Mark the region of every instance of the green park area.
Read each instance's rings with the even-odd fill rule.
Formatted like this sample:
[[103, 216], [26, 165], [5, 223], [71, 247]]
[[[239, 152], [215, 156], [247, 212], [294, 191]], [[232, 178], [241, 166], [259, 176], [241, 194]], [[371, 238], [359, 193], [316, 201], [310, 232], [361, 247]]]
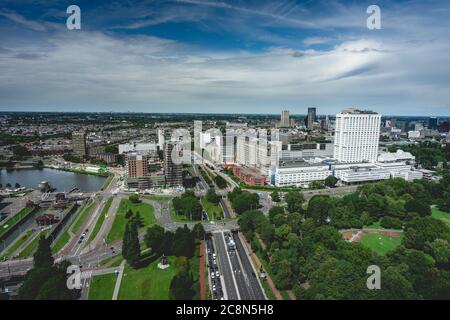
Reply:
[[75, 222], [72, 230], [74, 234], [77, 234], [79, 230], [86, 220], [87, 218], [91, 213], [95, 203], [92, 199], [89, 199], [85, 206], [83, 208], [78, 218]]
[[151, 263], [146, 267], [138, 269], [134, 269], [127, 264], [124, 271], [118, 298], [122, 300], [169, 300], [169, 289], [172, 278], [175, 276], [175, 263], [176, 257], [170, 256], [167, 257], [170, 267], [164, 270], [158, 269], [157, 265], [161, 261], [157, 259]]
[[0, 260], [3, 260], [4, 258], [8, 258], [12, 256], [27, 240], [29, 240], [33, 233], [33, 231], [32, 230], [28, 230], [23, 234], [4, 252], [0, 258]]
[[111, 300], [113, 295], [114, 290], [117, 278], [114, 272], [109, 274], [99, 275], [93, 277], [90, 283], [88, 298], [90, 300]]
[[223, 218], [223, 213], [221, 205], [218, 203], [219, 204], [214, 204], [210, 202], [205, 198], [202, 198], [201, 202], [204, 210], [206, 211], [210, 220], [219, 220]]
[[39, 241], [40, 238], [43, 234], [46, 238], [50, 232], [50, 229], [44, 229], [46, 230], [41, 230], [33, 239], [33, 240], [28, 243], [19, 254], [19, 259], [25, 258], [31, 256], [37, 248]]
[[143, 224], [142, 229], [149, 227], [157, 222], [154, 213], [154, 209], [151, 205], [144, 203], [134, 203], [128, 199], [122, 199], [119, 206], [114, 222], [110, 231], [107, 237], [107, 242], [110, 243], [116, 240], [122, 239], [125, 229], [126, 224], [129, 219], [127, 219], [126, 214], [128, 210], [132, 211], [134, 216], [139, 211]]
[[110, 207], [114, 198], [110, 197], [105, 204], [99, 216], [92, 232], [85, 246], [87, 246], [96, 236], [100, 230], [101, 227], [108, 213]]
[[433, 217], [442, 221], [448, 225], [450, 228], [450, 213], [445, 212], [440, 210], [436, 208], [432, 208], [432, 217]]
[[364, 246], [369, 248], [381, 255], [385, 255], [388, 252], [393, 250], [401, 244], [403, 236], [403, 234], [399, 237], [392, 237], [386, 236], [382, 234], [365, 234], [361, 239], [360, 243]]
[[2, 235], [13, 226], [29, 214], [33, 211], [33, 208], [27, 207], [24, 208], [16, 214], [4, 222], [4, 223], [0, 228], [0, 236]]

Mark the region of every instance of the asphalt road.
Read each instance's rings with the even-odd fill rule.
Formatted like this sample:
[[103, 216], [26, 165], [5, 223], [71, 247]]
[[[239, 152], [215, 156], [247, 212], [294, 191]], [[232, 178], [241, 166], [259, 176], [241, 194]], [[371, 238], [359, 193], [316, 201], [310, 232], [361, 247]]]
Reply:
[[241, 263], [242, 261], [243, 272], [248, 289], [252, 298], [250, 299], [261, 300], [266, 300], [265, 296], [257, 277], [258, 277], [258, 273], [254, 270], [249, 257], [239, 236], [235, 233], [234, 238], [236, 245], [237, 252], [240, 258]]
[[239, 298], [238, 293], [236, 289], [235, 281], [233, 276], [233, 272], [229, 260], [227, 251], [222, 233], [218, 232], [213, 234], [214, 244], [216, 251], [220, 272], [223, 277], [223, 282], [227, 296], [227, 300], [238, 300]]

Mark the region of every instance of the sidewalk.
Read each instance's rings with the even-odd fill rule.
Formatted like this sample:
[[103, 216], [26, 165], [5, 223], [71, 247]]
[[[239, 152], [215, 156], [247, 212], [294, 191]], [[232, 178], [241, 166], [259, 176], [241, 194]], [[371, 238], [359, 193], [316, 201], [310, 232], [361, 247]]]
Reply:
[[204, 255], [205, 257], [204, 248], [204, 242], [203, 239], [200, 243], [200, 272], [200, 300], [206, 300], [205, 281], [205, 264]]
[[116, 282], [113, 294], [112, 300], [117, 300], [120, 288], [123, 275], [126, 261], [124, 260], [123, 260], [120, 266], [119, 274]]

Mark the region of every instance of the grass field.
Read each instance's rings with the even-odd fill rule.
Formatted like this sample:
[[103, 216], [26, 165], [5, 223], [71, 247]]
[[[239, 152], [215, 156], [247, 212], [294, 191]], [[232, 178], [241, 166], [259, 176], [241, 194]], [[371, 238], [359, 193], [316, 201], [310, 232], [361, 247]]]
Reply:
[[436, 208], [432, 208], [432, 217], [436, 218], [444, 222], [450, 227], [450, 213], [445, 212], [440, 210]]
[[223, 213], [222, 208], [219, 203], [215, 205], [207, 200], [208, 199], [202, 198], [201, 201], [203, 208], [207, 213], [210, 220], [219, 220], [223, 218]]
[[401, 244], [403, 236], [396, 238], [390, 237], [380, 234], [365, 234], [361, 239], [360, 243], [364, 246], [369, 248], [381, 255], [385, 255], [388, 252], [393, 250]]
[[98, 275], [93, 277], [90, 284], [88, 299], [91, 300], [111, 300], [113, 295], [114, 290], [117, 278], [117, 277], [114, 273], [110, 273], [112, 274]]
[[154, 209], [151, 205], [144, 203], [133, 203], [127, 199], [122, 199], [119, 206], [114, 222], [109, 233], [107, 237], [107, 242], [110, 243], [116, 240], [122, 239], [128, 219], [125, 218], [126, 213], [130, 208], [133, 213], [139, 212], [144, 224], [142, 229], [150, 226], [157, 222], [154, 213]]
[[86, 220], [87, 218], [91, 213], [95, 203], [91, 198], [83, 208], [78, 218], [75, 222], [73, 226], [72, 230], [74, 234], [77, 234], [80, 228]]
[[0, 228], [0, 235], [4, 234], [5, 232], [26, 216], [33, 211], [33, 208], [24, 207], [23, 209], [13, 216], [5, 221], [4, 223]]
[[168, 259], [170, 266], [169, 268], [162, 270], [157, 268], [157, 264], [160, 262], [158, 258], [146, 267], [136, 270], [130, 267], [127, 263], [123, 276], [119, 293], [118, 299], [125, 300], [169, 300], [169, 289], [171, 281], [175, 274], [175, 265], [174, 265], [176, 258], [170, 255], [167, 259]]
[[19, 247], [23, 244], [32, 236], [33, 232], [32, 230], [28, 230], [18, 238], [2, 255], [0, 258], [0, 260], [3, 260], [4, 258], [8, 258], [12, 255], [13, 255], [15, 251], [19, 249]]
[[39, 232], [39, 234], [19, 253], [19, 258], [25, 258], [31, 256], [34, 252], [38, 245], [39, 240], [42, 235], [48, 236], [47, 235], [49, 234], [50, 230], [51, 229], [47, 229]]
[[107, 201], [103, 208], [91, 234], [89, 237], [89, 238], [85, 245], [86, 246], [94, 239], [100, 230], [101, 227], [105, 219], [113, 200], [113, 199], [111, 196]]

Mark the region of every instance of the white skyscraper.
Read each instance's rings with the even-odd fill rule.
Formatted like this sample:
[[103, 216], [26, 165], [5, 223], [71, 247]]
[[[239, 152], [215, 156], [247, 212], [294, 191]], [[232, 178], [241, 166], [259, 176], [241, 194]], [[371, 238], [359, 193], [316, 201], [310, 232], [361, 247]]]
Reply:
[[378, 154], [379, 139], [380, 131], [381, 115], [371, 111], [356, 109], [345, 109], [336, 115], [334, 150], [334, 157], [338, 162], [347, 163], [370, 162], [376, 162]]

